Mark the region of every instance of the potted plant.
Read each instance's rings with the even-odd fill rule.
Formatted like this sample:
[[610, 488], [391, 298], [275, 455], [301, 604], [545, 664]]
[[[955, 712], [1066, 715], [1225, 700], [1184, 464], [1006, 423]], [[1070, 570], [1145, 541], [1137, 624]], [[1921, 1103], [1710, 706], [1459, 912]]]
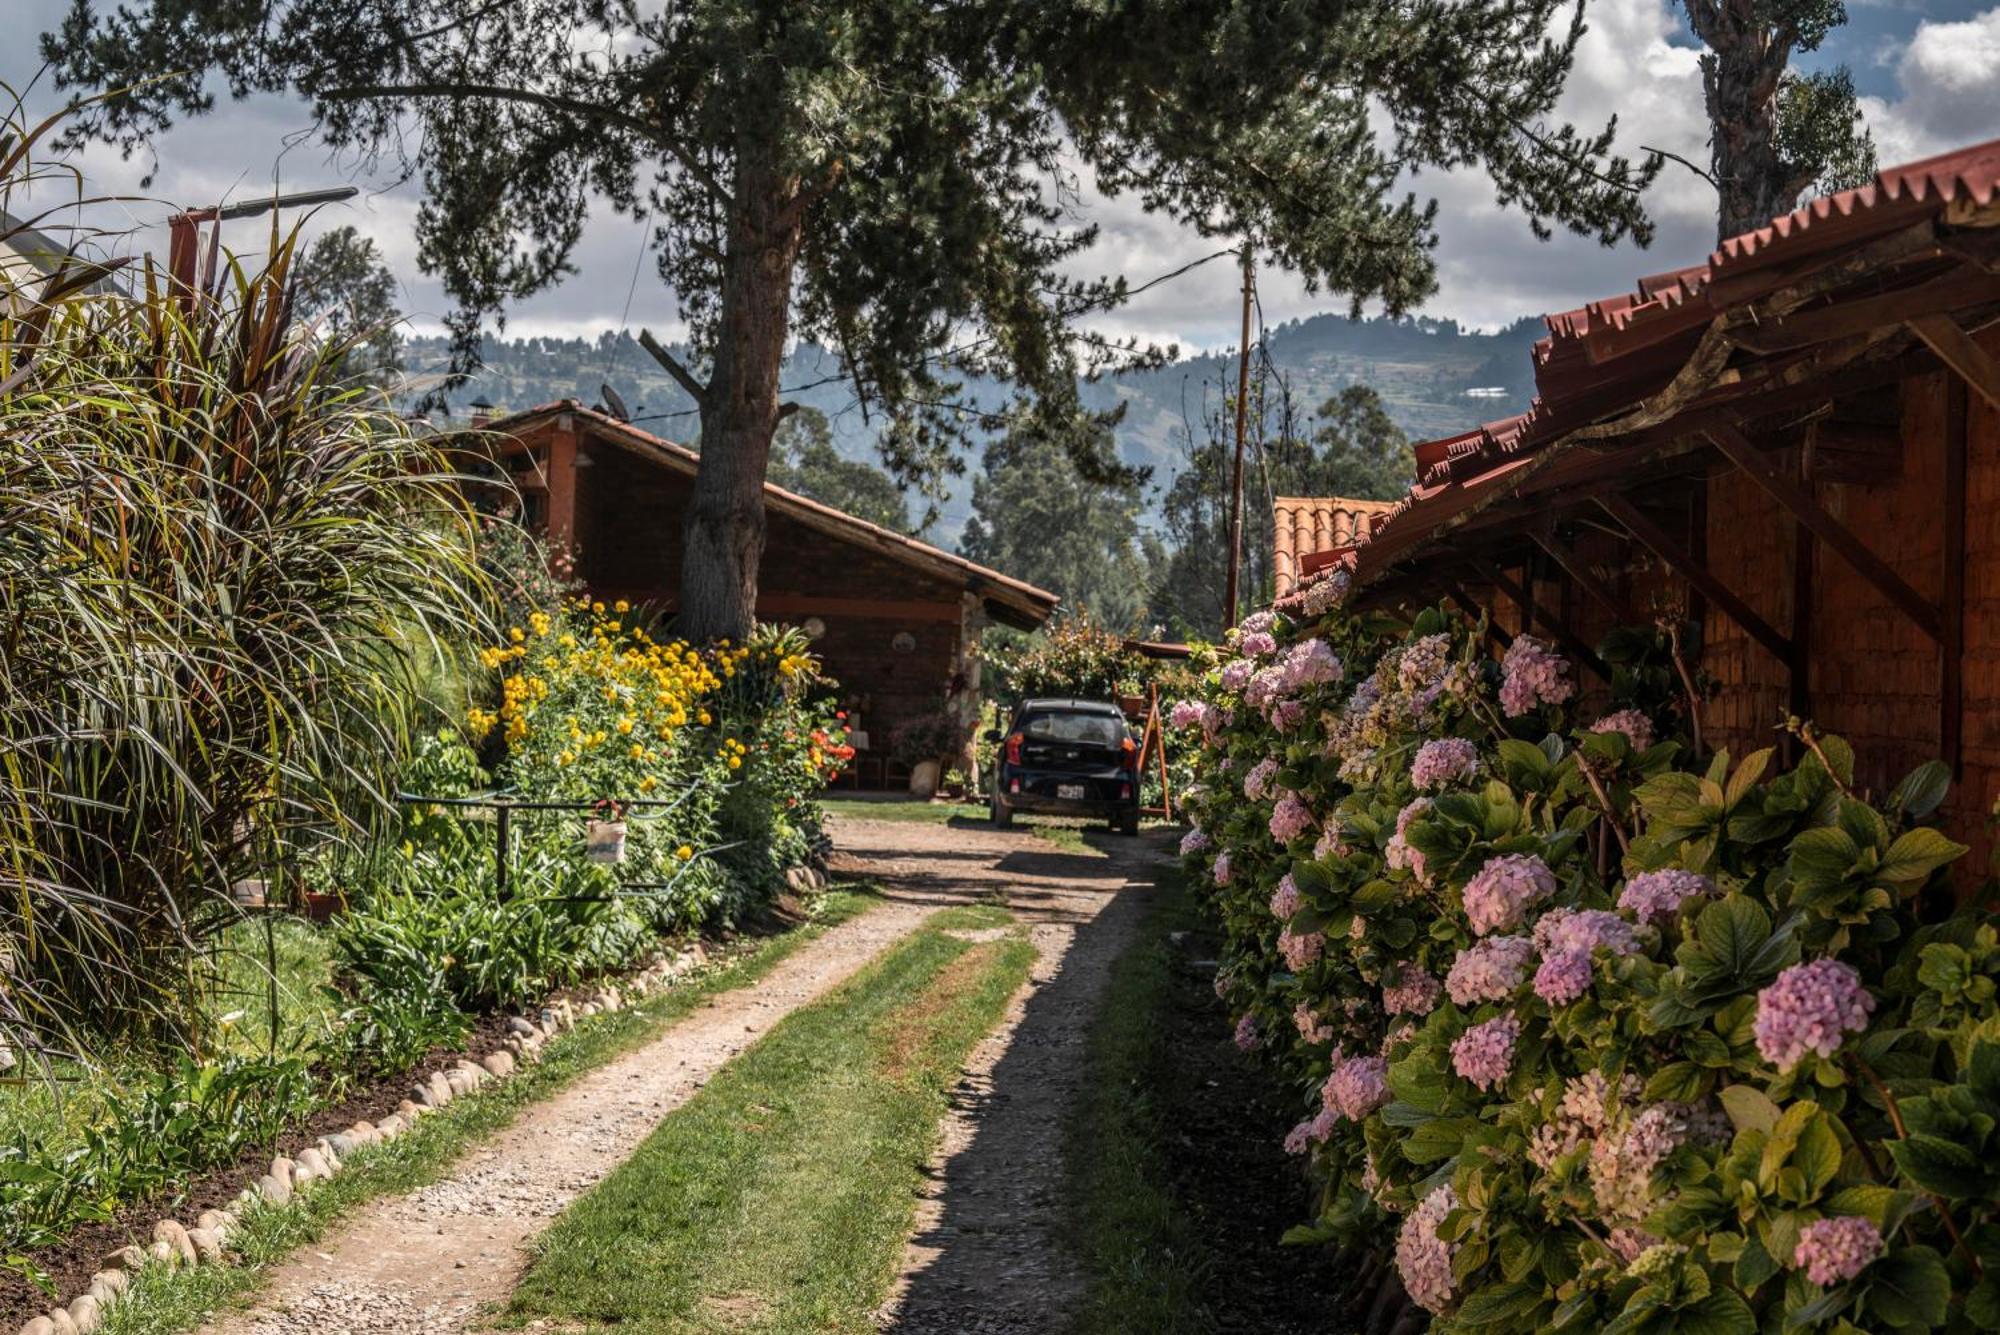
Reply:
[[951, 719], [943, 712], [911, 718], [896, 727], [891, 738], [891, 754], [899, 762], [909, 767], [911, 774], [909, 787], [912, 794], [927, 799], [937, 794], [944, 761], [957, 749], [957, 730]]

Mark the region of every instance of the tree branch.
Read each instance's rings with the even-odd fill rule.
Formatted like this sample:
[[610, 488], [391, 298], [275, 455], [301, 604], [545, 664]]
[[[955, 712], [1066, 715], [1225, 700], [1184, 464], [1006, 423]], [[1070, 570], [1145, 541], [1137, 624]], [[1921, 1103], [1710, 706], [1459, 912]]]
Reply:
[[1685, 167], [1705, 181], [1713, 188], [1720, 188], [1712, 174], [1680, 155], [1669, 151], [1646, 145], [1639, 145], [1640, 150], [1674, 162]]
[[310, 95], [329, 101], [349, 101], [406, 97], [483, 98], [507, 102], [516, 102], [564, 112], [625, 129], [660, 147], [705, 188], [728, 205], [734, 202], [730, 192], [683, 147], [661, 133], [658, 127], [618, 109], [579, 99], [527, 89], [482, 83], [426, 82], [412, 84], [346, 87], [318, 91]]
[[700, 382], [683, 363], [676, 358], [651, 335], [650, 331], [642, 328], [638, 337], [639, 345], [659, 363], [694, 400], [698, 408], [706, 408], [709, 388]]

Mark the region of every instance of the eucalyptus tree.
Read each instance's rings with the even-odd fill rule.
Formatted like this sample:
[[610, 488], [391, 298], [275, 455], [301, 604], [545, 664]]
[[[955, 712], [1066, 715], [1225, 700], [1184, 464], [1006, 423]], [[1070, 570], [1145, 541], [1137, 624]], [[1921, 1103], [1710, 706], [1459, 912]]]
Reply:
[[1404, 192], [1403, 176], [1423, 168], [1482, 168], [1540, 235], [1559, 224], [1610, 241], [1650, 233], [1637, 194], [1658, 168], [1615, 153], [1611, 128], [1583, 131], [1547, 120], [1572, 64], [1584, 7], [1558, 0], [1346, 0], [1342, 3], [844, 0], [132, 0], [111, 10], [79, 0], [43, 49], [66, 87], [124, 90], [83, 112], [82, 132], [134, 149], [179, 117], [211, 112], [218, 96], [293, 91], [310, 105], [329, 144], [396, 156], [423, 181], [419, 255], [458, 302], [459, 369], [470, 369], [482, 317], [565, 276], [588, 211], [599, 206], [650, 220], [659, 269], [692, 329], [692, 357], [662, 356], [701, 410], [701, 467], [687, 521], [681, 611], [688, 634], [741, 634], [751, 617], [764, 529], [761, 489], [774, 430], [788, 407], [779, 372], [789, 340], [809, 336], [838, 351], [840, 374], [881, 427], [886, 460], [906, 479], [953, 457], [967, 428], [958, 388], [973, 375], [1004, 379], [1052, 423], [1081, 415], [1075, 379], [1145, 351], [1090, 332], [1086, 320], [1127, 295], [1123, 279], [1090, 277], [1091, 199], [1126, 194], [1210, 236], [1246, 236], [1317, 289], [1402, 310], [1432, 292], [1435, 205]]
[[1701, 58], [1705, 104], [1711, 127], [1711, 180], [1718, 192], [1718, 237], [1724, 239], [1764, 225], [1768, 220], [1791, 210], [1808, 190], [1827, 191], [1862, 183], [1876, 170], [1874, 145], [1862, 122], [1850, 73], [1844, 68], [1799, 74], [1789, 68], [1795, 53], [1816, 51], [1831, 31], [1847, 21], [1842, 0], [1684, 0], [1691, 26], [1708, 49]]

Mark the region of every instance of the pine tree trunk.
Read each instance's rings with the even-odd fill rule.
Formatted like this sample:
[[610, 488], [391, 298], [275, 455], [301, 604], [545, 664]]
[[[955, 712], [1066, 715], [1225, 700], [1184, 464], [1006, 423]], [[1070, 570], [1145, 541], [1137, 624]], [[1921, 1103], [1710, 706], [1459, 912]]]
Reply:
[[1796, 198], [1777, 147], [1777, 93], [1789, 59], [1792, 34], [1767, 28], [1751, 0], [1696, 0], [1688, 5], [1692, 25], [1710, 50], [1701, 59], [1705, 104], [1711, 126], [1712, 169], [1718, 193], [1718, 241], [1758, 228], [1795, 206]]
[[732, 188], [734, 199], [725, 260], [712, 371], [702, 412], [699, 468], [687, 517], [677, 633], [696, 640], [748, 637], [754, 622], [759, 569], [766, 531], [763, 489], [772, 439], [780, 417], [779, 381], [788, 335], [789, 304], [802, 231], [798, 180], [779, 174], [768, 149], [749, 146], [739, 150]]

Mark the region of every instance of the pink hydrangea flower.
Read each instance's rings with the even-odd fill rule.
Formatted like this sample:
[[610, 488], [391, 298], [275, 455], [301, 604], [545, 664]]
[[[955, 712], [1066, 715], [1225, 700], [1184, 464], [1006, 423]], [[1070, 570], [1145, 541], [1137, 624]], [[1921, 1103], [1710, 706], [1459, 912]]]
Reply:
[[1545, 954], [1574, 950], [1589, 952], [1599, 947], [1607, 948], [1615, 954], [1627, 954], [1636, 949], [1633, 925], [1615, 913], [1602, 910], [1578, 910], [1556, 908], [1543, 915], [1534, 925], [1533, 938], [1536, 947]]
[[1534, 992], [1551, 1005], [1568, 1005], [1588, 992], [1594, 979], [1591, 953], [1587, 950], [1565, 949], [1546, 956], [1538, 967], [1534, 979]]
[[1261, 709], [1281, 695], [1285, 685], [1285, 670], [1280, 664], [1273, 664], [1259, 669], [1251, 678], [1243, 692], [1244, 701], [1252, 707]]
[[1268, 631], [1252, 631], [1242, 636], [1238, 644], [1239, 651], [1245, 655], [1254, 658], [1265, 657], [1275, 652], [1277, 647], [1275, 639]]
[[1396, 1245], [1397, 1268], [1405, 1289], [1411, 1299], [1432, 1313], [1441, 1313], [1450, 1303], [1453, 1292], [1452, 1261], [1455, 1247], [1438, 1236], [1438, 1230], [1447, 1216], [1459, 1206], [1452, 1184], [1444, 1183], [1433, 1190], [1405, 1220], [1399, 1232]]
[[1183, 837], [1179, 846], [1179, 851], [1182, 856], [1189, 856], [1202, 851], [1209, 847], [1210, 841], [1208, 835], [1198, 827], [1189, 830]]
[[1476, 936], [1510, 930], [1520, 925], [1530, 907], [1554, 894], [1557, 887], [1553, 874], [1539, 857], [1531, 854], [1509, 854], [1490, 859], [1466, 885], [1462, 895], [1467, 920]]
[[1434, 791], [1454, 782], [1469, 778], [1476, 773], [1478, 766], [1478, 753], [1473, 743], [1466, 739], [1453, 737], [1432, 740], [1423, 744], [1414, 757], [1411, 769], [1411, 783], [1419, 790]]
[[1295, 692], [1310, 686], [1339, 681], [1343, 674], [1343, 664], [1326, 641], [1315, 638], [1300, 642], [1287, 651], [1283, 660], [1287, 688]]
[[1758, 994], [1758, 1006], [1753, 1028], [1760, 1055], [1781, 1070], [1789, 1070], [1810, 1054], [1829, 1058], [1841, 1047], [1847, 1033], [1863, 1031], [1876, 1004], [1853, 967], [1829, 957], [1791, 966]]
[[1452, 1043], [1451, 1053], [1455, 1072], [1482, 1090], [1490, 1090], [1504, 1083], [1511, 1071], [1520, 1025], [1516, 1017], [1509, 1014], [1497, 1017], [1469, 1029]]
[[1244, 777], [1242, 788], [1245, 797], [1252, 800], [1262, 800], [1270, 796], [1270, 785], [1279, 768], [1279, 762], [1274, 758], [1267, 757], [1256, 764]]
[[1618, 903], [1620, 908], [1632, 913], [1642, 922], [1669, 920], [1677, 916], [1682, 905], [1692, 898], [1710, 896], [1716, 888], [1708, 878], [1697, 873], [1678, 869], [1665, 869], [1640, 874], [1630, 878], [1621, 892]]
[[1312, 1118], [1301, 1122], [1288, 1133], [1284, 1143], [1286, 1152], [1292, 1154], [1303, 1154], [1309, 1152], [1313, 1145], [1322, 1144], [1329, 1138], [1338, 1120], [1337, 1114], [1327, 1109], [1323, 1109]]
[[1383, 1005], [1389, 1015], [1405, 1014], [1423, 1016], [1435, 1009], [1443, 994], [1443, 988], [1433, 976], [1422, 968], [1412, 965], [1404, 965], [1398, 971], [1395, 983], [1384, 986]]
[[1574, 695], [1575, 683], [1569, 676], [1569, 664], [1546, 645], [1531, 636], [1521, 635], [1514, 640], [1503, 657], [1501, 665], [1503, 679], [1499, 695], [1504, 712], [1509, 717], [1521, 716], [1541, 705], [1557, 705]]
[[1270, 711], [1270, 722], [1280, 732], [1292, 732], [1306, 719], [1308, 712], [1304, 702], [1296, 699], [1288, 699], [1277, 702]]
[[1296, 794], [1287, 794], [1277, 803], [1269, 822], [1270, 835], [1281, 844], [1287, 844], [1317, 825], [1311, 811]]
[[1419, 798], [1404, 806], [1398, 814], [1395, 833], [1385, 846], [1384, 853], [1387, 865], [1392, 868], [1408, 869], [1420, 883], [1426, 880], [1425, 860], [1422, 852], [1409, 845], [1406, 838], [1407, 827], [1430, 810], [1432, 804], [1428, 798]]
[[1254, 1016], [1245, 1013], [1238, 1021], [1233, 1034], [1233, 1040], [1238, 1049], [1245, 1052], [1253, 1051], [1260, 1046], [1261, 1040]]
[[1342, 603], [1346, 598], [1352, 577], [1346, 568], [1338, 568], [1306, 588], [1300, 600], [1300, 609], [1306, 617], [1319, 617]]
[[1256, 664], [1247, 658], [1238, 658], [1225, 665], [1220, 674], [1221, 686], [1232, 692], [1241, 692], [1256, 670]]
[[1312, 1009], [1309, 1003], [1301, 1002], [1294, 1008], [1293, 1022], [1302, 1040], [1310, 1045], [1330, 1042], [1333, 1036], [1333, 1027]]
[[1884, 1240], [1873, 1222], [1859, 1216], [1837, 1216], [1813, 1221], [1802, 1228], [1794, 1251], [1793, 1266], [1806, 1271], [1807, 1277], [1814, 1284], [1823, 1287], [1855, 1278], [1884, 1252]]
[[1231, 861], [1229, 851], [1225, 848], [1217, 855], [1212, 870], [1213, 882], [1218, 886], [1227, 886], [1231, 883], [1232, 875]]
[[1315, 859], [1324, 859], [1333, 855], [1345, 856], [1348, 851], [1340, 839], [1341, 831], [1337, 822], [1329, 818], [1314, 846], [1313, 855]]
[[1351, 1120], [1360, 1121], [1388, 1101], [1387, 1073], [1388, 1065], [1384, 1058], [1377, 1056], [1357, 1056], [1346, 1058], [1335, 1065], [1323, 1087], [1322, 1098], [1326, 1107]]
[[1465, 1007], [1484, 1001], [1503, 1001], [1511, 997], [1524, 979], [1536, 953], [1532, 941], [1525, 936], [1496, 936], [1485, 938], [1460, 954], [1447, 974], [1444, 987], [1454, 1004]]
[[1655, 739], [1654, 727], [1651, 720], [1641, 711], [1627, 708], [1602, 717], [1590, 726], [1590, 731], [1594, 733], [1619, 733], [1625, 736], [1633, 751], [1644, 751], [1652, 745]]
[[1657, 1104], [1635, 1115], [1621, 1133], [1601, 1133], [1592, 1141], [1589, 1170], [1592, 1189], [1599, 1211], [1608, 1218], [1641, 1220], [1658, 1205], [1652, 1185], [1653, 1173], [1666, 1158], [1688, 1138], [1688, 1124], [1683, 1105]]
[[1237, 628], [1240, 633], [1247, 634], [1271, 631], [1276, 626], [1276, 614], [1270, 609], [1266, 608], [1252, 612], [1240, 621]]
[[1606, 1238], [1608, 1248], [1629, 1266], [1640, 1254], [1659, 1243], [1660, 1239], [1642, 1229], [1626, 1226], [1621, 1226], [1611, 1230]]
[[1269, 905], [1271, 913], [1280, 920], [1289, 919], [1297, 912], [1301, 902], [1301, 896], [1294, 877], [1288, 872], [1280, 880], [1272, 895]]
[[1278, 947], [1289, 968], [1295, 972], [1310, 966], [1320, 958], [1324, 944], [1324, 935], [1319, 932], [1294, 933], [1288, 926], [1281, 929], [1278, 941]]
[[1199, 700], [1182, 699], [1173, 704], [1169, 717], [1170, 725], [1175, 728], [1184, 728], [1204, 725], [1207, 714], [1207, 706]]
[[1445, 674], [1449, 665], [1450, 640], [1447, 634], [1439, 633], [1419, 638], [1406, 646], [1397, 659], [1396, 672], [1397, 687], [1406, 692], [1417, 692], [1438, 682]]

